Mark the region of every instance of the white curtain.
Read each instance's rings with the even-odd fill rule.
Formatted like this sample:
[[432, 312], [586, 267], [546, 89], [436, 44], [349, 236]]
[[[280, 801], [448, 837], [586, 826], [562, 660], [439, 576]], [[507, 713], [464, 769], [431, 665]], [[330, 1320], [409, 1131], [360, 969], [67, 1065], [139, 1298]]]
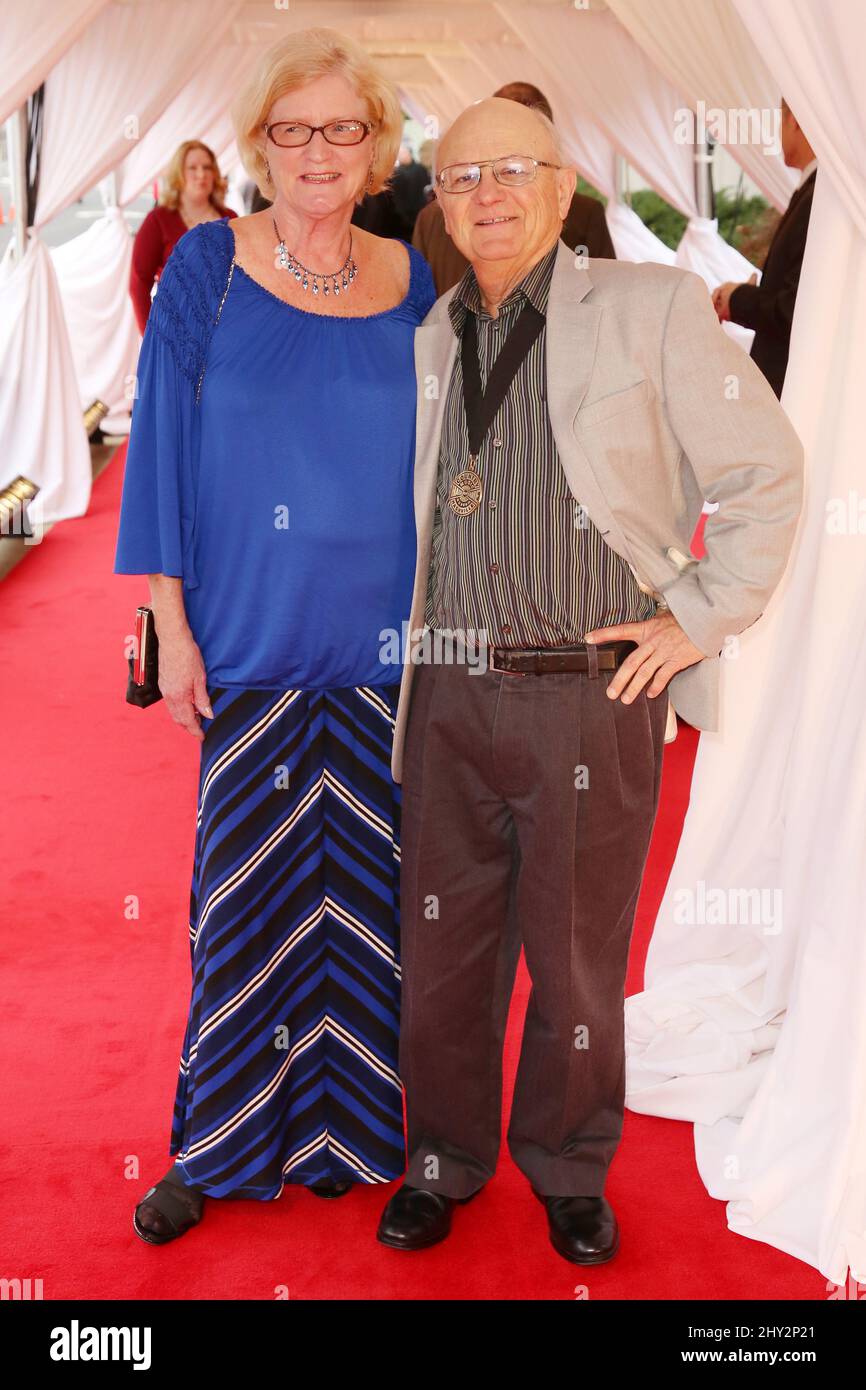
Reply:
[[866, 41], [866, 10], [845, 0], [736, 0], [739, 14], [818, 153], [819, 168], [782, 402], [806, 448], [807, 498], [789, 568], [765, 615], [723, 664], [723, 728], [701, 738], [684, 829], [651, 944], [644, 991], [627, 1002], [627, 1102], [632, 1109], [695, 1121], [696, 1158], [710, 1194], [725, 1201], [730, 1230], [782, 1249], [813, 1265], [836, 1284], [866, 1280], [866, 851], [863, 846], [866, 811], [866, 563], [862, 403], [866, 366], [866, 92], [862, 72]]
[[234, 141], [234, 131], [229, 112], [231, 104], [252, 67], [264, 50], [257, 44], [224, 43], [197, 71], [118, 167], [118, 202], [122, 207], [131, 202], [163, 172], [177, 146], [186, 139], [199, 139], [213, 149], [218, 161]]
[[594, 122], [576, 110], [570, 93], [550, 70], [544, 68], [533, 53], [507, 33], [510, 42], [466, 43], [467, 50], [491, 77], [487, 95], [509, 82], [528, 81], [542, 90], [550, 102], [555, 122], [569, 157], [580, 174], [607, 198], [606, 219], [617, 256], [621, 260], [674, 263], [675, 253], [656, 237], [629, 207], [617, 201], [616, 153], [610, 141]]
[[416, 120], [429, 129], [435, 129], [435, 134], [430, 138], [438, 138], [465, 107], [451, 86], [440, 80], [432, 80], [428, 82], [400, 82], [400, 89], [407, 103], [407, 107]]
[[[677, 247], [675, 262], [679, 267], [699, 272], [711, 289], [725, 281], [746, 282], [755, 272], [755, 266], [719, 236], [717, 219], [697, 217], [691, 218]], [[754, 331], [729, 321], [722, 325], [727, 333], [748, 353], [754, 338]]]
[[0, 123], [18, 109], [39, 86], [67, 50], [107, 4], [108, 0], [53, 0], [2, 0], [2, 46], [0, 50]]
[[0, 439], [4, 440], [0, 461], [0, 489], [21, 473], [42, 489], [27, 511], [37, 525], [83, 515], [89, 502], [92, 472], [78, 389], [57, 282], [50, 254], [37, 236], [31, 235], [24, 258], [17, 265], [12, 262], [13, 242], [9, 244], [0, 269]]
[[[707, 110], [777, 112], [781, 94], [758, 49], [729, 0], [651, 0], [608, 0], [608, 6], [666, 78], [685, 95], [694, 110], [700, 100]], [[779, 152], [766, 152], [763, 140], [744, 142], [736, 140], [722, 142], [769, 200], [780, 210], [785, 208], [797, 184], [797, 172], [786, 167]]]
[[648, 261], [673, 265], [676, 261], [676, 252], [656, 237], [630, 206], [623, 202], [612, 200], [607, 203], [606, 219], [618, 260], [638, 262]]
[[606, 135], [609, 141], [671, 205], [690, 217], [696, 214], [693, 149], [673, 140], [677, 109], [687, 105], [681, 95], [666, 81], [624, 29], [610, 13], [568, 8], [538, 7], [503, 3], [496, 6], [527, 48], [534, 51], [542, 66], [570, 93], [571, 106], [580, 119], [593, 121]]
[[438, 77], [452, 90], [463, 109], [473, 103], [492, 95], [496, 83], [491, 83], [490, 75], [473, 54], [468, 51], [461, 54], [452, 54], [440, 58], [434, 53], [429, 54], [427, 60]]
[[132, 241], [124, 216], [117, 207], [111, 208], [79, 236], [50, 251], [57, 278], [74, 363], [81, 409], [100, 398], [110, 408], [102, 427], [108, 432], [128, 432], [132, 398], [131, 387], [141, 341], [128, 290]]
[[218, 46], [244, 0], [225, 0], [216, 11], [209, 0], [187, 0], [180, 6], [172, 0], [155, 0], [151, 3], [112, 4], [106, 7], [51, 72], [46, 81], [39, 195], [34, 225], [41, 227], [115, 168]]
[[[527, 6], [499, 3], [495, 6], [528, 49], [534, 50], [542, 66], [571, 94], [571, 106], [577, 118], [596, 123], [611, 143], [665, 200], [692, 219], [698, 217], [694, 171], [694, 146], [675, 139], [680, 113], [689, 106], [682, 93], [672, 86], [610, 11]], [[714, 246], [710, 257], [705, 253], [708, 235], [685, 239], [677, 263], [702, 276], [711, 289], [721, 281], [742, 279], [743, 258], [713, 230]], [[717, 267], [725, 267], [725, 274], [717, 275]]]
[[488, 95], [507, 83], [518, 81], [528, 82], [541, 89], [551, 105], [554, 120], [570, 158], [584, 178], [609, 199], [616, 197], [615, 151], [610, 141], [594, 121], [588, 119], [585, 112], [576, 107], [570, 89], [562, 86], [558, 77], [541, 63], [537, 56], [511, 33], [511, 42], [467, 43], [468, 50], [479, 62], [483, 62], [491, 77]]

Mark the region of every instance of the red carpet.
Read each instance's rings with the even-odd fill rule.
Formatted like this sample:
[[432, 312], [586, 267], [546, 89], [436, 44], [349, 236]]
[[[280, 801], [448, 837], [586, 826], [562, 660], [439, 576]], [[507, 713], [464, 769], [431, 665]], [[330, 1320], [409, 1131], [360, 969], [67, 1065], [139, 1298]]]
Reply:
[[[164, 705], [144, 712], [125, 705], [124, 637], [131, 629], [135, 604], [147, 598], [147, 581], [111, 575], [122, 466], [119, 454], [96, 484], [89, 516], [57, 526], [0, 587], [2, 615], [0, 726], [4, 744], [4, 988], [0, 1040], [4, 1063], [0, 1277], [42, 1279], [44, 1299], [273, 1299], [283, 1287], [292, 1299], [571, 1299], [582, 1285], [594, 1299], [826, 1299], [824, 1277], [789, 1256], [727, 1232], [724, 1204], [707, 1197], [695, 1169], [691, 1125], [626, 1113], [625, 1132], [607, 1187], [622, 1227], [621, 1253], [608, 1265], [592, 1271], [567, 1264], [548, 1245], [544, 1213], [503, 1147], [497, 1177], [470, 1207], [458, 1210], [450, 1241], [424, 1254], [387, 1251], [373, 1240], [379, 1212], [392, 1187], [361, 1188], [338, 1202], [324, 1202], [290, 1187], [276, 1203], [209, 1202], [201, 1226], [168, 1248], [149, 1248], [132, 1233], [134, 1201], [167, 1169], [170, 1115], [189, 987], [187, 918], [199, 745], [170, 722]], [[639, 912], [628, 991], [640, 989], [645, 950], [685, 812], [696, 737], [685, 727], [667, 753], [662, 806]], [[509, 1090], [527, 989], [522, 976], [506, 1053]]]

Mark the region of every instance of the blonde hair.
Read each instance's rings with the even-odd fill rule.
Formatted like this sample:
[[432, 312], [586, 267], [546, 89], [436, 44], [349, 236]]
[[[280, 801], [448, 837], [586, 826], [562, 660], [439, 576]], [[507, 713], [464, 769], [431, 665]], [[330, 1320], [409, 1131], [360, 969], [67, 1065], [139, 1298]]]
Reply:
[[166, 169], [159, 199], [159, 205], [177, 210], [185, 185], [184, 168], [186, 157], [192, 150], [203, 150], [212, 162], [214, 170], [214, 182], [209, 201], [218, 209], [224, 208], [223, 200], [227, 191], [228, 181], [220, 173], [218, 162], [212, 150], [203, 142], [196, 140], [188, 140], [181, 143], [174, 153]]
[[364, 49], [349, 38], [329, 28], [312, 28], [291, 34], [268, 50], [231, 108], [240, 160], [264, 197], [273, 199], [274, 185], [267, 175], [264, 124], [269, 111], [276, 100], [322, 76], [334, 73], [344, 76], [367, 106], [368, 118], [375, 126], [369, 137], [375, 145], [370, 182], [355, 199], [359, 204], [366, 193], [380, 193], [390, 181], [402, 136], [403, 116], [396, 90], [387, 78], [379, 72]]

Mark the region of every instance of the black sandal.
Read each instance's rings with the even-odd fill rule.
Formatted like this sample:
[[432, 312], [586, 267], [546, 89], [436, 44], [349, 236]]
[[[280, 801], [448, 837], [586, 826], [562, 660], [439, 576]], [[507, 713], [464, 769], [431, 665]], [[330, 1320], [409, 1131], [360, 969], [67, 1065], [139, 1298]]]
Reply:
[[354, 1185], [351, 1181], [327, 1179], [310, 1186], [308, 1190], [318, 1197], [331, 1199], [340, 1197], [347, 1194]]
[[[135, 1208], [133, 1222], [135, 1232], [143, 1241], [156, 1245], [162, 1245], [181, 1236], [201, 1220], [204, 1198], [204, 1194], [166, 1176], [146, 1193]], [[171, 1228], [170, 1233], [163, 1234], [140, 1225], [138, 1212], [145, 1205], [151, 1207]]]

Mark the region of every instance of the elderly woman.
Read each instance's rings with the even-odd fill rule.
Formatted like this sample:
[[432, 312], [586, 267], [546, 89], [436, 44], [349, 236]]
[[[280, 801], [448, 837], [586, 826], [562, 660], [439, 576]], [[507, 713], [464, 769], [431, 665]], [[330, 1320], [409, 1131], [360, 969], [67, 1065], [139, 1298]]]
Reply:
[[146, 1241], [165, 1244], [199, 1221], [205, 1196], [271, 1200], [290, 1182], [329, 1197], [399, 1176], [404, 1168], [402, 1093], [397, 1071], [399, 1000], [399, 788], [391, 779], [390, 758], [399, 679], [386, 639], [409, 614], [414, 568], [413, 462], [416, 400], [412, 336], [435, 298], [428, 266], [406, 243], [380, 239], [350, 224], [363, 193], [383, 189], [394, 164], [403, 121], [396, 94], [355, 44], [327, 29], [294, 34], [268, 53], [233, 111], [241, 158], [274, 205], [255, 215], [198, 226], [178, 242], [160, 282], [142, 348], [123, 495], [115, 572], [149, 574], [159, 646], [159, 683], [171, 716], [202, 744], [190, 918], [192, 989], [169, 1147], [175, 1166], [136, 1206], [135, 1230]]
[[211, 149], [201, 142], [190, 140], [179, 145], [168, 167], [159, 203], [146, 215], [134, 239], [129, 288], [139, 328], [144, 333], [151, 306], [153, 288], [178, 240], [190, 229], [202, 222], [235, 217], [235, 212], [222, 204], [228, 184], [220, 173], [217, 161]]

